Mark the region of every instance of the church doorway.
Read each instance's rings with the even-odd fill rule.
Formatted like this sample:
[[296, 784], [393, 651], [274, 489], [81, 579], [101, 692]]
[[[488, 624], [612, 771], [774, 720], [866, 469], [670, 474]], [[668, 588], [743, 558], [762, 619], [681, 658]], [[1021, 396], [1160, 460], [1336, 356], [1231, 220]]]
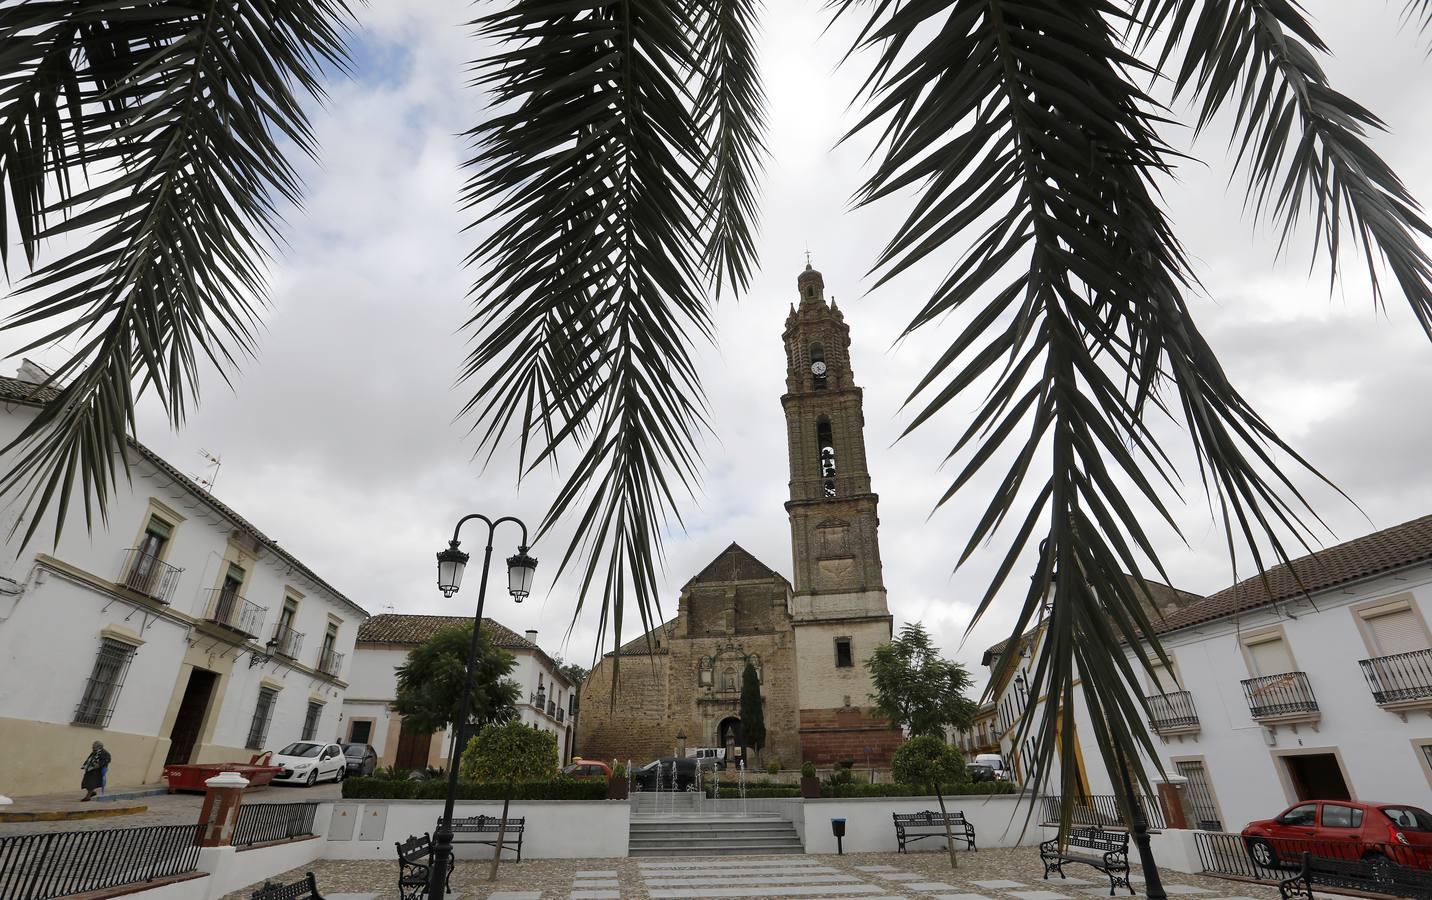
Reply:
[[734, 716], [723, 719], [719, 724], [717, 734], [718, 746], [726, 748], [728, 752], [726, 757], [728, 761], [735, 759], [734, 748], [740, 746], [742, 742], [741, 723], [739, 718]]

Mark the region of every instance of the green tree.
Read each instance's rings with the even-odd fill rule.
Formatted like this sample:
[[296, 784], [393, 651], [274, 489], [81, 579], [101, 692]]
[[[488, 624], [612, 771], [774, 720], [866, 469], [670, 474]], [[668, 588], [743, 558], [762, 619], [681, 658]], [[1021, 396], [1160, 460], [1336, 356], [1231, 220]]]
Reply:
[[968, 776], [962, 756], [941, 738], [931, 735], [922, 735], [913, 738], [901, 746], [892, 757], [892, 775], [897, 783], [929, 787], [935, 792], [945, 824], [949, 857], [952, 868], [957, 868], [954, 843], [947, 817], [942, 789], [964, 783]]
[[489, 880], [496, 881], [500, 855], [504, 841], [509, 808], [515, 784], [550, 780], [556, 775], [558, 759], [556, 737], [553, 732], [529, 727], [515, 720], [503, 724], [486, 727], [473, 736], [462, 755], [460, 775], [464, 779], [481, 783], [494, 783], [507, 785]]
[[739, 710], [743, 747], [749, 747], [755, 750], [758, 756], [766, 742], [766, 731], [760, 681], [753, 663], [747, 662], [743, 671]]
[[[948, 323], [947, 347], [911, 387], [911, 431], [961, 416], [950, 482], [931, 493], [936, 506], [986, 480], [974, 477], [992, 461], [1005, 470], [953, 566], [1002, 533], [1001, 560], [973, 615], [978, 621], [1010, 578], [1028, 587], [1010, 619], [1012, 637], [1054, 607], [1032, 693], [1068, 699], [1081, 690], [1106, 769], [1154, 754], [1137, 677], [1122, 649], [1151, 634], [1145, 576], [1168, 579], [1149, 530], [1180, 536], [1167, 507], [1185, 483], [1202, 483], [1233, 552], [1263, 569], [1313, 537], [1310, 514], [1285, 467], [1306, 465], [1237, 390], [1189, 311], [1198, 280], [1159, 190], [1183, 158], [1165, 142], [1183, 123], [1144, 88], [1166, 82], [1198, 131], [1226, 131], [1247, 203], [1293, 244], [1327, 255], [1335, 282], [1347, 252], [1366, 261], [1376, 303], [1399, 291], [1420, 327], [1432, 334], [1432, 267], [1420, 205], [1371, 145], [1382, 121], [1333, 86], [1320, 63], [1332, 54], [1299, 4], [1269, 0], [957, 0], [904, 4], [832, 0], [831, 16], [856, 19], [859, 35], [847, 65], [865, 66], [854, 135], [874, 143], [856, 205], [904, 203], [903, 221], [878, 245], [873, 290], [927, 259], [948, 273], [907, 310], [906, 335]], [[655, 622], [661, 537], [697, 484], [707, 409], [692, 345], [712, 338], [714, 305], [723, 292], [743, 292], [754, 270], [767, 115], [754, 46], [760, 5], [752, 0], [503, 0], [475, 21], [474, 79], [491, 103], [472, 128], [463, 201], [472, 211], [472, 350], [460, 369], [474, 391], [465, 409], [485, 449], [516, 443], [519, 473], [566, 454], [576, 457], [536, 536], [565, 527], [573, 534], [563, 560], [582, 574], [577, 609], [595, 597], [619, 647], [623, 622]], [[8, 327], [37, 327], [36, 342], [74, 348], [32, 402], [40, 411], [4, 451], [16, 451], [0, 490], [23, 492], [24, 540], [82, 505], [91, 526], [121, 482], [137, 404], [148, 395], [180, 426], [212, 362], [224, 377], [257, 346], [268, 256], [281, 244], [285, 205], [301, 200], [298, 157], [318, 153], [303, 99], [322, 95], [325, 70], [345, 70], [354, 9], [346, 0], [7, 3], [0, 19], [0, 211], [0, 253], [16, 276]], [[1040, 704], [1035, 785], [1046, 779], [1057, 734], [1073, 735], [1074, 702]], [[1432, 25], [1430, 0], [1407, 0], [1414, 25]], [[1009, 648], [993, 666], [996, 684], [1010, 676], [1016, 660]]]
[[[459, 721], [467, 660], [472, 634], [472, 624], [443, 629], [410, 651], [405, 662], [396, 669], [397, 681], [394, 708], [419, 731], [435, 732], [455, 725]], [[517, 663], [513, 656], [493, 646], [486, 633], [479, 635], [479, 655], [474, 670], [468, 727], [506, 722], [517, 717], [516, 703], [520, 697], [520, 687], [507, 678]], [[462, 736], [454, 733], [455, 746], [461, 746]]]
[[947, 729], [970, 725], [978, 705], [964, 694], [971, 685], [971, 676], [962, 664], [941, 658], [929, 635], [920, 623], [908, 623], [898, 637], [876, 649], [866, 663], [875, 689], [870, 698], [878, 710], [891, 721], [893, 727], [905, 727], [911, 736], [932, 735], [944, 739]]

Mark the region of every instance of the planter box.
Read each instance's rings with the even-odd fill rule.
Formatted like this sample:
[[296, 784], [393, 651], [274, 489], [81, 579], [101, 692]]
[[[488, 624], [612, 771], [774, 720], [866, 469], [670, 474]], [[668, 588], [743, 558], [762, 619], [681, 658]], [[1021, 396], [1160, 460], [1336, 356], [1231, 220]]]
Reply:
[[628, 800], [629, 784], [625, 778], [614, 778], [608, 780], [607, 789], [607, 800]]
[[807, 777], [803, 776], [800, 783], [801, 797], [808, 799], [820, 799], [820, 781], [818, 777]]

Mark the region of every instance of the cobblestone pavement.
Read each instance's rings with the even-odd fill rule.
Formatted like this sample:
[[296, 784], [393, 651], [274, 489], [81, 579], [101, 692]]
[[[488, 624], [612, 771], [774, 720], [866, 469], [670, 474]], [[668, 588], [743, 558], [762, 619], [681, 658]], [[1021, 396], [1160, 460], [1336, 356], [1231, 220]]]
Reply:
[[[761, 857], [712, 857], [533, 860], [501, 864], [498, 883], [487, 882], [488, 862], [460, 859], [452, 880], [453, 893], [446, 900], [722, 900], [740, 898], [829, 900], [1088, 900], [1109, 896], [1108, 879], [1086, 866], [1069, 865], [1070, 878], [1043, 880], [1037, 847], [959, 853], [959, 868], [952, 871], [945, 851]], [[329, 900], [376, 900], [396, 897], [396, 862], [322, 860], [274, 879], [288, 883], [313, 870], [320, 892]], [[1165, 871], [1164, 885], [1172, 900], [1277, 900], [1277, 887]], [[249, 889], [229, 895], [225, 900], [246, 900]], [[1141, 897], [1142, 876], [1132, 876]], [[1115, 896], [1130, 897], [1123, 888]]]
[[[64, 821], [0, 823], [0, 836], [24, 834], [196, 823], [204, 796], [197, 794], [162, 794], [140, 797], [132, 800], [76, 802], [84, 793], [78, 789], [70, 793], [15, 798], [15, 804], [2, 808], [9, 813], [34, 809], [86, 809], [95, 806], [147, 806], [146, 812], [90, 819]], [[311, 787], [276, 785], [246, 795], [246, 803], [307, 802], [340, 799], [341, 785], [322, 784]]]

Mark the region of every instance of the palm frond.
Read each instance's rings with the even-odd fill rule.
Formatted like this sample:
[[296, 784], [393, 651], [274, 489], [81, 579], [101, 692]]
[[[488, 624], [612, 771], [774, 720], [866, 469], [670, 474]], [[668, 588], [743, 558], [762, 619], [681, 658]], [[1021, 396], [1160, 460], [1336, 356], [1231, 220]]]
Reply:
[[22, 450], [0, 489], [26, 491], [27, 541], [53, 507], [57, 541], [75, 487], [84, 494], [87, 522], [103, 512], [121, 465], [138, 395], [152, 388], [177, 426], [198, 391], [197, 373], [206, 359], [224, 371], [252, 347], [257, 311], [264, 301], [264, 265], [277, 232], [276, 202], [297, 202], [300, 187], [282, 141], [312, 153], [311, 132], [295, 91], [318, 95], [320, 66], [344, 63], [343, 30], [349, 15], [344, 0], [259, 4], [153, 1], [122, 4], [12, 3], [0, 21], [0, 179], [16, 218], [0, 218], [0, 244], [8, 246], [14, 229], [33, 268], [43, 242], [67, 238], [80, 247], [33, 269], [15, 293], [29, 301], [7, 319], [6, 327], [44, 326], [45, 334], [23, 349], [73, 338], [78, 347], [50, 379], [59, 392], [6, 450]]
[[[1037, 565], [1004, 652], [991, 673], [994, 686], [1013, 673], [1021, 633], [1043, 620], [1046, 632], [1030, 693], [1050, 697], [1038, 722], [1031, 704], [1015, 739], [1035, 734], [1037, 790], [1051, 779], [1058, 751], [1065, 784], [1073, 783], [1076, 695], [1098, 714], [1099, 746], [1109, 771], [1140, 758], [1158, 759], [1145, 725], [1147, 711], [1124, 647], [1153, 634], [1145, 577], [1167, 579], [1148, 533], [1153, 520], [1178, 533], [1166, 504], [1180, 489], [1171, 460], [1147, 424], [1150, 414], [1179, 413], [1230, 531], [1286, 560], [1278, 533], [1307, 534], [1298, 515], [1305, 507], [1273, 455], [1292, 453], [1226, 380], [1184, 303], [1192, 281], [1188, 261], [1156, 199], [1155, 181], [1170, 170], [1175, 156], [1157, 135], [1163, 110], [1133, 84], [1149, 70], [1124, 50], [1117, 33], [1128, 26], [1122, 7], [1097, 0], [911, 0], [871, 5], [859, 45], [877, 55], [864, 117], [853, 129], [878, 135], [875, 170], [856, 198], [862, 205], [912, 191], [914, 207], [876, 260], [877, 284], [895, 277], [923, 259], [942, 259], [953, 245], [968, 249], [909, 323], [907, 335], [956, 310], [970, 310], [968, 323], [911, 393], [908, 403], [919, 401], [907, 433], [928, 423], [967, 389], [990, 386], [980, 409], [950, 451], [964, 463], [938, 504], [960, 492], [1003, 449], [1013, 458], [959, 556], [960, 563], [1013, 521], [1009, 544], [970, 624], [982, 618], [1027, 551], [1038, 546]], [[848, 0], [842, 10], [868, 5]]]
[[706, 281], [745, 285], [755, 254], [751, 233], [763, 123], [749, 36], [750, 0], [571, 2], [521, 0], [474, 23], [500, 49], [475, 64], [475, 84], [491, 93], [493, 113], [470, 133], [477, 145], [464, 200], [479, 213], [476, 227], [486, 231], [469, 260], [478, 269], [470, 328], [478, 335], [463, 376], [480, 383], [466, 409], [488, 453], [516, 429], [522, 470], [557, 461], [564, 446], [576, 445], [578, 457], [538, 531], [539, 538], [570, 512], [577, 525], [558, 568], [580, 573], [578, 611], [589, 596], [600, 595], [599, 634], [610, 629], [620, 645], [627, 601], [633, 601], [645, 631], [658, 624], [657, 573], [663, 528], [679, 520], [678, 495], [693, 490], [699, 469], [698, 435], [706, 426], [704, 400], [690, 342], [712, 336]]
[[[1313, 220], [1315, 257], [1320, 249], [1327, 251], [1332, 278], [1337, 278], [1343, 234], [1349, 235], [1365, 259], [1376, 302], [1383, 304], [1382, 267], [1392, 275], [1425, 331], [1432, 337], [1432, 259], [1424, 245], [1432, 233], [1415, 198], [1392, 169], [1367, 143], [1368, 132], [1384, 130], [1384, 124], [1370, 111], [1333, 88], [1316, 57], [1328, 50], [1297, 3], [1289, 0], [1137, 0], [1134, 14], [1141, 20], [1136, 33], [1143, 43], [1162, 33], [1161, 70], [1181, 47], [1182, 57], [1173, 76], [1176, 92], [1191, 94], [1199, 100], [1198, 128], [1204, 129], [1221, 109], [1235, 110], [1233, 142], [1237, 145], [1237, 161], [1249, 179], [1246, 197], [1258, 214], [1268, 214], [1281, 225], [1284, 245], [1302, 218]], [[1420, 0], [1424, 15], [1431, 7]]]

